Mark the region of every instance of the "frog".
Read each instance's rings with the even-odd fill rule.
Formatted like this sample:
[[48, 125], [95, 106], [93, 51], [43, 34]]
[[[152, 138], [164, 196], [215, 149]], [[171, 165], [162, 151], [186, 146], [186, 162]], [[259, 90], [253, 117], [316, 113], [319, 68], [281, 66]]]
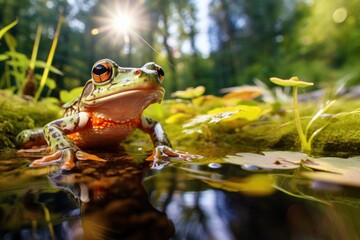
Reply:
[[163, 159], [176, 158], [188, 161], [202, 156], [179, 151], [173, 149], [170, 141], [161, 124], [157, 121], [144, 115], [143, 112], [150, 104], [162, 102], [165, 92], [163, 84], [165, 74], [163, 68], [153, 62], [149, 62], [138, 68], [122, 67], [112, 60], [108, 59], [101, 59], [94, 64], [91, 71], [91, 78], [86, 82], [80, 95], [70, 102], [63, 105], [64, 109], [63, 117], [50, 122], [41, 129], [25, 130], [18, 134], [16, 138], [17, 145], [21, 148], [30, 149], [45, 142], [50, 148], [50, 154], [34, 160], [29, 167], [40, 167], [62, 162], [61, 169], [66, 170], [74, 170], [77, 161], [82, 160], [107, 161], [107, 160], [85, 151], [82, 149], [103, 148], [118, 145], [126, 139], [138, 128], [149, 135], [154, 147], [152, 153], [146, 160], [153, 161], [152, 167], [156, 168], [161, 165]]

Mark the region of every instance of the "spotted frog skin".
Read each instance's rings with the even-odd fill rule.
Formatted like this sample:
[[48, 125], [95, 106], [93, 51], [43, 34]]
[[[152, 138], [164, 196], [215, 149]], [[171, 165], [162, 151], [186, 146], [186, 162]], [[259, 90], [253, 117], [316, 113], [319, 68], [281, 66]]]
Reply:
[[198, 156], [173, 150], [169, 140], [161, 125], [154, 120], [142, 115], [144, 109], [153, 103], [161, 102], [164, 96], [164, 90], [162, 83], [164, 76], [164, 71], [160, 66], [152, 62], [146, 64], [140, 68], [122, 68], [110, 59], [104, 59], [95, 63], [91, 72], [92, 78], [86, 83], [80, 96], [71, 102], [64, 105], [65, 109], [64, 117], [49, 123], [41, 130], [25, 130], [17, 136], [18, 145], [25, 148], [30, 148], [45, 142], [50, 146], [52, 154], [32, 162], [31, 167], [45, 166], [63, 160], [62, 169], [67, 170], [73, 169], [77, 160], [87, 160], [106, 161], [94, 155], [80, 150], [86, 148], [99, 148], [118, 144], [125, 139], [137, 128], [149, 134], [154, 144], [154, 150], [149, 159], [154, 161], [153, 166], [157, 167], [164, 157], [174, 157], [186, 160], [190, 160]]

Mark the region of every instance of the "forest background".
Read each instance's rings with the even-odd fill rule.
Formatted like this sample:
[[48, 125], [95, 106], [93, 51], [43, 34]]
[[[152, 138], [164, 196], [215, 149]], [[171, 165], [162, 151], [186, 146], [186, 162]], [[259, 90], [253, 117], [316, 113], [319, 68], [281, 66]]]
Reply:
[[[171, 1], [163, 0], [56, 0], [20, 0], [14, 1], [0, 0], [0, 28], [18, 19], [18, 24], [9, 31], [16, 42], [16, 51], [26, 54], [30, 58], [34, 43], [36, 28], [40, 23], [43, 27], [38, 59], [46, 60], [60, 15], [64, 16], [58, 45], [52, 65], [62, 71], [63, 75], [50, 74], [56, 82], [56, 89], [51, 93], [56, 96], [61, 89], [71, 89], [83, 85], [90, 77], [90, 69], [95, 62], [102, 58], [110, 58], [122, 66], [140, 67], [146, 62], [155, 61], [164, 68], [166, 76], [164, 83], [168, 94], [172, 92], [192, 86], [205, 85], [207, 94], [220, 94], [220, 89], [249, 84], [253, 84], [254, 79], [260, 79], [270, 85], [269, 78], [273, 76], [288, 78], [295, 75], [306, 81], [315, 82], [317, 87], [331, 86], [338, 81], [345, 80], [349, 86], [360, 84], [360, 14], [360, 0], [232, 0], [208, 0], [204, 1], [182, 0]], [[6, 44], [2, 41], [0, 48], [1, 53], [8, 51]], [[5, 65], [3, 60], [0, 64], [0, 72], [4, 72]], [[36, 69], [40, 74], [44, 70]]]

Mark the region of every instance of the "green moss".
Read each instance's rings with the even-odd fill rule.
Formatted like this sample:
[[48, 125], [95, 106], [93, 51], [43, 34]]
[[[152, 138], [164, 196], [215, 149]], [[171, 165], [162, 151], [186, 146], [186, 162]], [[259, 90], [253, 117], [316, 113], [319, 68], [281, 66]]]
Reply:
[[15, 146], [15, 138], [18, 133], [23, 130], [42, 126], [54, 119], [58, 118], [61, 114], [61, 109], [53, 103], [45, 102], [38, 102], [28, 101], [4, 91], [0, 91], [0, 149], [4, 149], [11, 148]]

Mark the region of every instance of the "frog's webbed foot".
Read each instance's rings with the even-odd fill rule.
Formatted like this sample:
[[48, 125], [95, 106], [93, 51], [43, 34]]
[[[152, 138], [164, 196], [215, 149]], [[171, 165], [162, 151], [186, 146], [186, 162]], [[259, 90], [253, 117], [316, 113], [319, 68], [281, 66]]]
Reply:
[[171, 148], [167, 146], [162, 145], [154, 148], [152, 155], [147, 158], [146, 159], [146, 160], [153, 161], [152, 168], [158, 169], [163, 167], [163, 166], [168, 164], [170, 158], [174, 158], [182, 160], [189, 161], [202, 158], [202, 156], [200, 155], [196, 155], [185, 152], [174, 150]]
[[49, 146], [41, 146], [37, 147], [33, 147], [28, 149], [21, 149], [17, 150], [17, 153], [21, 154], [34, 153], [40, 153], [51, 152], [51, 150]]
[[54, 164], [63, 161], [63, 163], [61, 167], [61, 169], [66, 170], [70, 170], [74, 168], [75, 166], [75, 162], [78, 160], [87, 160], [102, 161], [106, 161], [106, 160], [98, 157], [98, 156], [84, 152], [80, 150], [75, 150], [68, 148], [70, 149], [67, 149], [59, 150], [52, 154], [33, 161], [30, 165], [30, 167], [40, 167]]

